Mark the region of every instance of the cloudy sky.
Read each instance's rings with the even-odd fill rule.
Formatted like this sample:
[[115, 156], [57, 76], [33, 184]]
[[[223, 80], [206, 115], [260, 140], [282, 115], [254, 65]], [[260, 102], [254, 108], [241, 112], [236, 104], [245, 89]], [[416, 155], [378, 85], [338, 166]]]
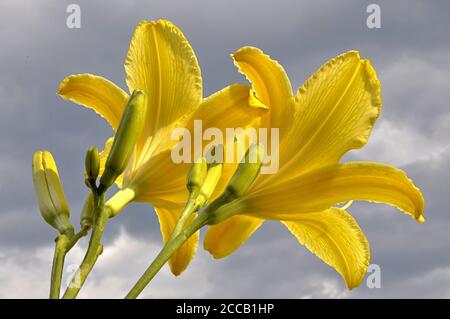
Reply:
[[[326, 60], [349, 49], [359, 49], [363, 57], [371, 59], [383, 85], [384, 108], [367, 148], [347, 154], [346, 159], [379, 161], [396, 165], [407, 171], [425, 195], [427, 223], [420, 225], [390, 206], [356, 203], [350, 209], [371, 242], [372, 263], [381, 266], [381, 288], [369, 290], [364, 281], [361, 287], [350, 292], [336, 273], [303, 247], [278, 223], [267, 223], [237, 252], [223, 260], [214, 260], [202, 249], [198, 250], [195, 260], [181, 277], [175, 279], [166, 267], [144, 292], [142, 297], [200, 297], [353, 298], [404, 297], [411, 298], [450, 297], [450, 143], [450, 80], [449, 3], [445, 1], [373, 1], [381, 6], [381, 29], [367, 29], [366, 22], [368, 1], [288, 1], [206, 1], [62, 1], [0, 0], [0, 287], [0, 297], [46, 298], [48, 294], [49, 276], [55, 232], [42, 221], [35, 202], [31, 178], [31, 156], [36, 149], [49, 149], [55, 156], [75, 224], [86, 192], [82, 180], [84, 153], [89, 145], [103, 145], [104, 139], [111, 134], [109, 126], [89, 111], [56, 97], [59, 81], [69, 74], [88, 72], [105, 76], [125, 88], [123, 62], [134, 27], [140, 19], [170, 19], [182, 29], [194, 48], [202, 68], [205, 96], [233, 82], [246, 82], [233, 68], [229, 54], [244, 45], [255, 45], [283, 63], [295, 88]], [[133, 204], [109, 225], [104, 239], [105, 251], [79, 297], [123, 297], [161, 247], [161, 237], [157, 220], [150, 205]], [[81, 6], [81, 29], [66, 28], [66, 8], [72, 2]], [[67, 257], [65, 281], [81, 259], [86, 244], [84, 239]]]

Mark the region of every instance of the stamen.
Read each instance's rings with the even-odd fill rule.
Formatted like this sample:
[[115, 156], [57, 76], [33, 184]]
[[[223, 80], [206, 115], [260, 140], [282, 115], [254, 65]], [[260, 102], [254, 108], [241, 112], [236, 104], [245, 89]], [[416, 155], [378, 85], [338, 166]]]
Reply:
[[347, 202], [344, 206], [340, 207], [337, 207], [343, 210], [347, 210], [353, 203], [353, 200], [351, 200]]

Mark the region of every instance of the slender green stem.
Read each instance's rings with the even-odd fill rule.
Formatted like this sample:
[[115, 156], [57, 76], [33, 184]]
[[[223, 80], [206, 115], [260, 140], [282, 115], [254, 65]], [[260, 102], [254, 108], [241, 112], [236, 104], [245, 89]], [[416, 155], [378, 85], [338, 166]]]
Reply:
[[55, 248], [52, 267], [51, 278], [50, 299], [59, 299], [61, 283], [63, 269], [65, 257], [72, 247], [77, 243], [79, 239], [87, 234], [87, 229], [82, 229], [81, 231], [74, 235], [70, 238], [65, 234], [58, 236], [55, 240]]
[[190, 200], [184, 209], [180, 216], [180, 217], [177, 222], [173, 229], [171, 234], [167, 241], [169, 242], [170, 241], [174, 239], [182, 230], [186, 222], [192, 215], [192, 214], [198, 210], [198, 206], [196, 205], [195, 200]]
[[67, 251], [66, 247], [69, 240], [66, 235], [62, 234], [55, 239], [55, 249], [54, 254], [51, 274], [50, 295], [50, 299], [59, 299], [61, 282], [62, 278], [62, 274], [65, 256]]
[[188, 226], [182, 231], [174, 238], [166, 243], [166, 244], [152, 263], [147, 269], [130, 291], [125, 298], [128, 299], [136, 299], [143, 290], [159, 271], [162, 267], [179, 248], [197, 231], [202, 227], [207, 224], [208, 215], [203, 214], [198, 217]]
[[86, 236], [88, 232], [88, 228], [84, 228], [74, 235], [67, 244], [66, 250], [66, 254], [82, 237]]
[[88, 249], [84, 258], [79, 268], [73, 277], [66, 291], [63, 296], [63, 299], [71, 299], [75, 298], [78, 294], [86, 279], [88, 275], [92, 269], [99, 255], [99, 251], [101, 251], [101, 244], [100, 242], [102, 238], [106, 223], [107, 223], [108, 215], [107, 210], [102, 207], [97, 216], [93, 229], [89, 244]]
[[188, 203], [176, 225], [171, 235], [163, 248], [144, 273], [125, 297], [127, 299], [136, 299], [162, 267], [181, 246], [195, 233], [204, 226], [210, 223], [211, 220], [214, 220], [216, 210], [227, 202], [227, 199], [225, 195], [221, 195], [204, 210], [192, 223], [182, 230], [185, 222], [192, 213], [199, 209], [194, 203], [196, 202], [189, 197]]
[[103, 204], [104, 199], [104, 195], [99, 196], [95, 202], [95, 207], [96, 211], [94, 217], [94, 223], [88, 248], [83, 260], [79, 268], [73, 277], [63, 296], [63, 299], [72, 299], [76, 297], [94, 266], [99, 256], [103, 252], [103, 247], [101, 241], [107, 223], [110, 218], [118, 214], [134, 197], [134, 192], [129, 189], [118, 191], [106, 204]]

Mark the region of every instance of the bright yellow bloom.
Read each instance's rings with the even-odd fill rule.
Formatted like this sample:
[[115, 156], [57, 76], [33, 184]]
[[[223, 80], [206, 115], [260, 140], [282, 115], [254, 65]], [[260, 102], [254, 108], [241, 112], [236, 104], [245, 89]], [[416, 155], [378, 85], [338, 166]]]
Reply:
[[423, 221], [424, 200], [420, 192], [401, 170], [388, 165], [367, 162], [349, 163], [339, 163], [340, 158], [349, 150], [360, 148], [366, 144], [373, 126], [380, 113], [381, 105], [381, 87], [375, 71], [368, 60], [361, 60], [357, 51], [349, 51], [327, 62], [300, 87], [294, 96], [288, 77], [280, 65], [258, 49], [244, 46], [233, 55], [236, 65], [252, 84], [257, 96], [270, 110], [263, 118], [263, 127], [280, 127], [280, 170], [275, 175], [260, 175], [246, 195], [224, 206], [219, 210], [221, 214], [237, 215], [209, 228], [203, 245], [214, 257], [221, 258], [231, 253], [250, 237], [265, 220], [280, 220], [301, 243], [341, 274], [349, 288], [358, 287], [366, 272], [370, 257], [369, 243], [355, 220], [343, 209], [332, 206], [350, 200], [366, 200], [394, 205], [419, 221]]
[[[185, 183], [190, 164], [174, 164], [171, 158], [171, 150], [177, 141], [171, 141], [172, 128], [192, 127], [194, 119], [202, 120], [203, 128], [248, 127], [265, 109], [248, 105], [250, 87], [237, 84], [231, 85], [205, 99], [202, 98], [202, 81], [200, 69], [195, 55], [190, 45], [180, 30], [169, 21], [160, 20], [156, 22], [141, 21], [134, 32], [125, 62], [126, 80], [129, 92], [142, 89], [146, 95], [146, 118], [143, 131], [138, 140], [134, 154], [129, 165], [117, 183], [129, 200], [149, 202], [153, 205], [158, 216], [164, 241], [168, 238], [182, 210], [188, 195]], [[67, 77], [60, 85], [59, 95], [74, 102], [92, 109], [105, 119], [116, 130], [126, 103], [129, 97], [125, 91], [103, 77], [89, 74], [80, 74]], [[174, 274], [178, 275], [185, 269], [196, 250], [199, 235], [195, 235], [173, 256], [169, 263]], [[113, 140], [109, 138], [101, 155], [100, 175], [102, 173], [106, 158]], [[224, 174], [224, 180], [230, 175]]]

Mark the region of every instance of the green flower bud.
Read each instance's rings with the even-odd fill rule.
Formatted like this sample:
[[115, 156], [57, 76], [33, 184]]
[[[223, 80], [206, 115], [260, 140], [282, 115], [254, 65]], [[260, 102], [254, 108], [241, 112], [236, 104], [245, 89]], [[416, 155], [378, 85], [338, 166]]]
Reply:
[[95, 182], [98, 176], [100, 168], [100, 162], [98, 149], [95, 147], [91, 147], [87, 150], [85, 160], [85, 167], [87, 178], [90, 184], [96, 183]]
[[257, 144], [252, 144], [247, 151], [226, 188], [225, 193], [229, 201], [233, 200], [244, 195], [248, 190], [251, 186], [256, 178], [259, 174], [264, 159], [265, 151], [263, 144], [259, 143]]
[[226, 188], [224, 192], [207, 208], [209, 216], [208, 225], [214, 225], [223, 221], [237, 213], [239, 210], [235, 206], [231, 207], [227, 204], [244, 195], [250, 188], [259, 174], [264, 158], [265, 152], [263, 144], [252, 144], [247, 151]]
[[223, 163], [213, 163], [208, 165], [208, 170], [204, 181], [200, 189], [200, 192], [197, 198], [196, 203], [199, 207], [203, 207], [209, 200], [211, 196], [216, 188], [219, 181], [221, 177], [223, 168]]
[[87, 229], [91, 228], [93, 224], [94, 210], [94, 201], [93, 194], [91, 193], [90, 192], [83, 206], [80, 218], [80, 224], [82, 229]]
[[99, 192], [102, 193], [114, 183], [118, 176], [122, 174], [129, 162], [134, 150], [136, 142], [143, 128], [146, 113], [145, 110], [145, 96], [143, 91], [136, 90], [132, 94], [124, 111], [109, 154], [106, 161], [104, 172], [100, 179]]
[[187, 183], [186, 185], [189, 192], [191, 194], [197, 195], [206, 177], [208, 168], [207, 164], [206, 159], [202, 157], [202, 158], [198, 160], [193, 163], [190, 170], [188, 174]]
[[73, 227], [70, 222], [70, 212], [59, 177], [58, 171], [54, 160], [50, 152], [46, 151], [36, 151], [33, 156], [32, 166], [33, 180], [36, 197], [41, 214], [46, 222], [62, 234], [66, 234], [69, 238], [73, 235], [74, 231]]

